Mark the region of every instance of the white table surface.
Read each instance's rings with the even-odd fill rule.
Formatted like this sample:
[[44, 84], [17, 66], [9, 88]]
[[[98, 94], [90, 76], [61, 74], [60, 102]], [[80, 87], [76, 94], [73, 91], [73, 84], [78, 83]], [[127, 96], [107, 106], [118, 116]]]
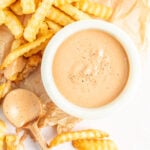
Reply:
[[[110, 134], [110, 138], [115, 141], [118, 146], [118, 150], [150, 150], [150, 56], [147, 52], [143, 52], [141, 53], [142, 65], [142, 70], [141, 83], [135, 97], [134, 98], [130, 104], [122, 110], [110, 116], [105, 117], [98, 120], [85, 120], [80, 122], [75, 128], [78, 129], [84, 129], [91, 128], [103, 130], [109, 133]], [[40, 150], [40, 149], [37, 144], [33, 143], [31, 139], [29, 138], [28, 138], [25, 143], [26, 146], [26, 150]], [[74, 148], [72, 148], [71, 143], [64, 143], [52, 149], [55, 150], [74, 150]], [[14, 129], [7, 121], [3, 115], [2, 110], [0, 112], [0, 117], [6, 121], [7, 123], [8, 132], [10, 133], [14, 133]], [[51, 128], [47, 133], [48, 138], [53, 136], [54, 131]]]

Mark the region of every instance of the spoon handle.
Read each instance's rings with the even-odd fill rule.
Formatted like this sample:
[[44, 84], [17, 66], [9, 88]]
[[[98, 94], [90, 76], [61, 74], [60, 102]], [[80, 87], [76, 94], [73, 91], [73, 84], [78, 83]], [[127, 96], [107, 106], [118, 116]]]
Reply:
[[36, 123], [32, 123], [34, 124], [30, 124], [25, 128], [28, 128], [31, 132], [35, 138], [36, 140], [39, 144], [42, 150], [50, 150], [47, 145], [40, 133]]

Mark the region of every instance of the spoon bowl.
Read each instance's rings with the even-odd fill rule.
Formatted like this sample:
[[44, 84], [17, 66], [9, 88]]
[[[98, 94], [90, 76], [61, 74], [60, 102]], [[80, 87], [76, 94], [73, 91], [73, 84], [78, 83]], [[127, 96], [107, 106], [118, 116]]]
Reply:
[[3, 110], [4, 114], [9, 121], [15, 126], [18, 128], [20, 128], [29, 129], [35, 138], [39, 143], [41, 147], [43, 150], [47, 150], [48, 148], [46, 143], [41, 135], [37, 125], [36, 120], [38, 119], [42, 112], [42, 109], [41, 104], [39, 99], [33, 92], [23, 89], [15, 89], [6, 95], [6, 96], [3, 103]]

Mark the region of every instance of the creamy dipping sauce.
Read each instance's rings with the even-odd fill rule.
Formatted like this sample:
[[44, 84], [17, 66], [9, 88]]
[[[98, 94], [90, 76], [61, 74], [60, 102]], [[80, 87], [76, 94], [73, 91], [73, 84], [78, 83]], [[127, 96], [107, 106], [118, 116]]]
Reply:
[[105, 32], [93, 29], [89, 29], [87, 30], [83, 30], [72, 35], [63, 42], [59, 47], [55, 55], [53, 65], [53, 76], [57, 87], [61, 94], [71, 102], [79, 106], [90, 108], [91, 107], [98, 107], [104, 105], [113, 101], [121, 92], [125, 86], [128, 79], [129, 73], [129, 65], [128, 58], [121, 44], [114, 38], [110, 35]]

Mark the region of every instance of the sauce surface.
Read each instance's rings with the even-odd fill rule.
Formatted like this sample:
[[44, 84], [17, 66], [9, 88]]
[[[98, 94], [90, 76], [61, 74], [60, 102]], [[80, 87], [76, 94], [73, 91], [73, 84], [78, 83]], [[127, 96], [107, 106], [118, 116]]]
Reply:
[[83, 30], [72, 35], [63, 42], [59, 47], [55, 55], [53, 65], [53, 76], [57, 87], [63, 96], [76, 105], [89, 108], [94, 107], [98, 107], [106, 104], [114, 100], [118, 96], [125, 86], [128, 79], [129, 71], [129, 64], [128, 59], [123, 47], [121, 45], [117, 40], [105, 32], [93, 29], [89, 29], [87, 30]]

